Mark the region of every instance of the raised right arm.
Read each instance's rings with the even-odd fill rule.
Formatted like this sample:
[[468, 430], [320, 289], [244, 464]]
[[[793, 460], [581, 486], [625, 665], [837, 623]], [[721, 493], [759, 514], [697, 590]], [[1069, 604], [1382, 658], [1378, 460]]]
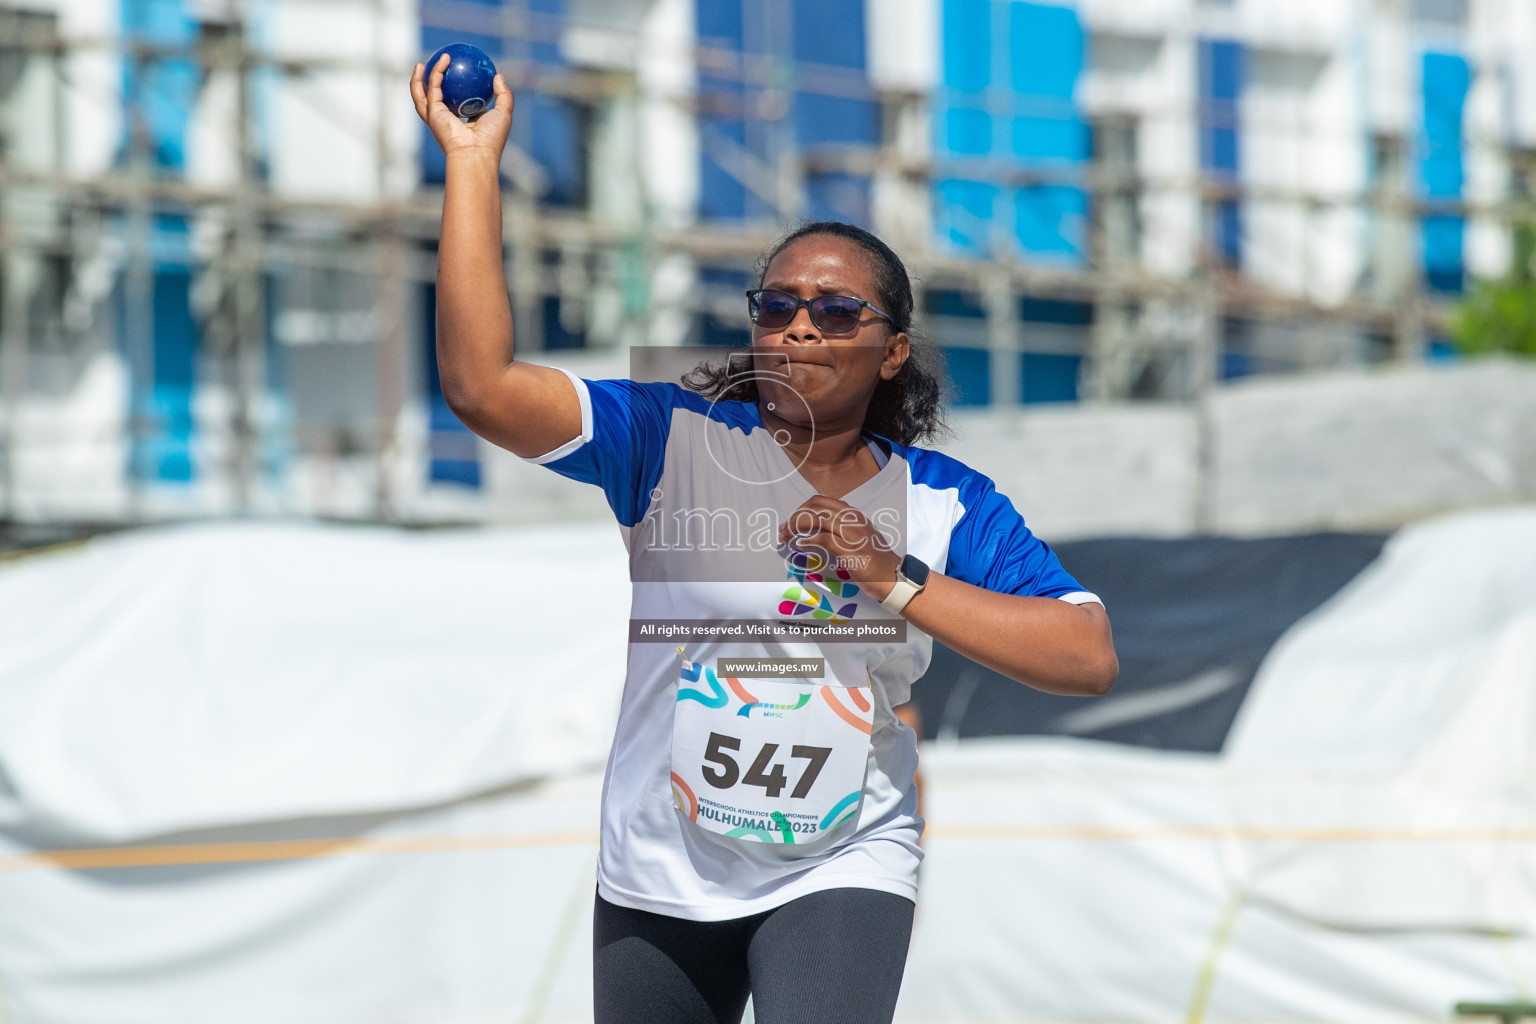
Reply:
[[472, 123], [463, 123], [442, 103], [441, 82], [449, 58], [445, 55], [430, 73], [419, 63], [412, 74], [411, 89], [417, 111], [445, 152], [447, 168], [437, 274], [437, 360], [444, 396], [450, 408], [471, 431], [527, 459], [544, 455], [581, 434], [581, 405], [571, 380], [560, 370], [514, 359], [512, 316], [502, 262], [502, 213], [498, 169], [511, 125], [513, 96], [499, 73], [495, 79], [495, 106]]

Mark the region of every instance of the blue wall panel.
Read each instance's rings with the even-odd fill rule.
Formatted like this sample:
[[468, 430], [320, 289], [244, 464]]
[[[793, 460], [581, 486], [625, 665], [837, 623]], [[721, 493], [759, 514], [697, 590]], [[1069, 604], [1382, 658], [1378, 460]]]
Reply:
[[578, 113], [568, 102], [532, 92], [518, 104], [518, 117], [515, 123], [523, 126], [521, 132], [514, 126], [513, 137], [546, 173], [548, 189], [541, 199], [544, 204], [569, 207], [584, 205], [586, 198], [586, 157]]
[[942, 179], [936, 185], [936, 225], [941, 240], [954, 248], [980, 256], [990, 251], [990, 243], [997, 202], [1002, 189], [990, 183], [963, 179]]
[[[511, 138], [523, 147], [548, 175], [549, 189], [542, 201], [552, 205], [573, 206], [585, 203], [586, 156], [577, 109], [567, 101], [529, 90], [528, 103], [520, 106]], [[526, 5], [539, 29], [523, 46], [522, 54], [539, 66], [560, 67], [565, 62], [555, 35], [565, 27], [567, 0], [518, 0]]]
[[[880, 138], [880, 107], [867, 93], [864, 0], [794, 0], [789, 4], [761, 5], [742, 0], [707, 0], [696, 5], [696, 28], [701, 46], [719, 52], [706, 55], [700, 66], [701, 187], [700, 214], [704, 219], [771, 220], [779, 218], [772, 197], [774, 181], [765, 181], [756, 191], [743, 182], [743, 156], [771, 176], [778, 163], [780, 146], [792, 143], [814, 155], [815, 149], [878, 145]], [[838, 170], [808, 173], [805, 183], [806, 216], [869, 223], [870, 187], [868, 177]], [[760, 102], [768, 89], [787, 91], [791, 102], [780, 118], [759, 119]], [[740, 58], [768, 57], [779, 62], [766, 82]]]
[[[851, 93], [864, 80], [867, 66], [865, 14], [865, 0], [793, 0], [792, 53], [796, 61], [857, 73], [839, 79]], [[880, 141], [880, 111], [876, 101], [854, 95], [829, 95], [829, 91], [800, 89], [795, 92], [793, 116], [796, 144], [812, 152], [819, 146], [877, 146]], [[839, 171], [808, 173], [805, 183], [807, 215], [814, 219], [833, 219], [871, 226], [871, 188], [868, 176]]]
[[[1047, 352], [1024, 352], [1019, 365], [1021, 376], [1019, 394], [1024, 403], [1076, 401], [1082, 357], [1076, 354]], [[1019, 304], [1019, 315], [1027, 339], [1033, 325], [1051, 324], [1085, 328], [1093, 323], [1093, 308], [1090, 303], [1066, 300], [1023, 297]]]
[[707, 45], [722, 45], [740, 52], [743, 46], [744, 32], [742, 0], [700, 0], [696, 5], [696, 29], [700, 42]]
[[[1429, 199], [1456, 199], [1461, 196], [1464, 182], [1462, 146], [1464, 106], [1470, 86], [1470, 67], [1460, 55], [1430, 52], [1422, 55], [1421, 74], [1423, 120], [1419, 140], [1419, 177], [1423, 196]], [[1464, 246], [1465, 218], [1455, 214], [1438, 214], [1424, 217], [1422, 225], [1422, 257], [1426, 282], [1436, 290], [1453, 293], [1462, 292], [1465, 284]]]
[[586, 347], [585, 329], [567, 330], [561, 318], [562, 299], [554, 294], [543, 298], [541, 316], [545, 330], [544, 346], [546, 350], [577, 349]]
[[1012, 3], [1009, 8], [1009, 81], [1015, 92], [1026, 96], [1071, 98], [1082, 69], [1084, 50], [1084, 32], [1073, 8], [1032, 3]]
[[707, 311], [700, 314], [698, 322], [698, 338], [701, 345], [727, 347], [745, 347], [751, 344], [751, 334], [746, 315], [745, 290], [758, 286], [757, 274], [734, 268], [702, 266], [699, 271], [699, 284], [706, 294], [705, 305], [712, 306], [720, 297], [726, 297], [739, 312], [736, 317], [719, 316]]
[[1074, 90], [1084, 67], [1085, 35], [1075, 12], [1069, 8], [1015, 2], [1009, 9], [1009, 82], [1026, 113], [1013, 117], [1010, 132], [1012, 153], [1029, 165], [1069, 165], [1087, 162], [1090, 153], [1087, 124], [1079, 117], [1074, 101]]
[[[759, 219], [771, 216], [771, 210], [760, 196], [754, 195], [716, 150], [734, 147], [747, 148], [746, 114], [749, 96], [742, 79], [742, 66], [738, 61], [714, 75], [701, 65], [698, 86], [702, 112], [699, 118], [701, 134], [700, 161], [700, 217], [707, 219]], [[704, 0], [696, 5], [696, 29], [701, 46], [721, 50], [734, 59], [746, 51], [743, 0]]]
[[[954, 386], [953, 403], [958, 406], [979, 406], [990, 402], [991, 362], [990, 353], [984, 348], [945, 344], [942, 330], [938, 338], [947, 374]], [[977, 321], [985, 317], [985, 307], [979, 296], [962, 291], [944, 289], [927, 292], [924, 301], [927, 316], [931, 318], [948, 317]]]
[[[1200, 39], [1198, 46], [1198, 67], [1200, 143], [1200, 163], [1203, 174], [1213, 183], [1236, 186], [1241, 173], [1240, 159], [1241, 135], [1240, 105], [1247, 78], [1247, 52], [1243, 44], [1232, 40]], [[1216, 201], [1210, 213], [1208, 243], [1214, 256], [1228, 266], [1235, 267], [1241, 263], [1242, 226], [1241, 203], [1234, 198]]]
[[949, 89], [961, 92], [980, 92], [991, 85], [992, 47], [991, 0], [944, 0], [941, 13], [942, 25], [943, 84]]
[[944, 0], [941, 8], [943, 81], [936, 99], [936, 151], [940, 161], [985, 158], [1001, 172], [1036, 168], [1060, 180], [1024, 185], [1000, 185], [962, 173], [942, 174], [935, 188], [935, 219], [940, 243], [974, 256], [988, 257], [999, 243], [1038, 260], [1077, 263], [1085, 259], [1088, 199], [1073, 177], [1089, 160], [1089, 133], [1075, 103], [1075, 88], [1084, 68], [1085, 34], [1076, 12], [1071, 7], [1007, 0]]
[[[192, 59], [165, 59], [149, 58], [139, 61], [124, 61], [124, 98], [130, 109], [138, 114], [125, 127], [122, 152], [124, 161], [130, 155], [128, 134], [135, 119], [145, 127], [155, 161], [161, 167], [184, 170], [187, 126], [198, 88], [198, 70]], [[192, 48], [198, 37], [198, 25], [181, 0], [123, 0], [121, 11], [125, 36], [134, 42], [153, 47]]]
[[1037, 257], [1055, 257], [1065, 262], [1079, 262], [1085, 253], [1088, 200], [1084, 191], [1073, 186], [1035, 185], [1019, 189], [1015, 198], [1015, 235], [1024, 252]]
[[154, 272], [152, 290], [154, 326], [154, 376], [147, 394], [141, 392], [135, 404], [137, 413], [150, 428], [134, 439], [133, 464], [136, 478], [188, 483], [195, 476], [192, 455], [193, 432], [192, 401], [196, 373], [197, 329], [190, 307], [191, 271], [185, 267], [160, 267]]
[[[181, 483], [194, 477], [192, 404], [199, 333], [190, 309], [190, 254], [185, 217], [162, 215], [151, 218], [148, 242], [152, 261], [151, 320], [153, 367], [135, 367], [132, 401], [134, 412], [147, 427], [134, 437], [129, 470], [135, 478]], [[131, 133], [135, 125], [142, 126], [148, 140], [149, 156], [160, 176], [178, 177], [185, 171], [188, 127], [199, 89], [198, 70], [193, 59], [149, 57], [124, 62], [123, 91], [127, 120], [119, 151], [121, 164], [135, 159]], [[124, 35], [134, 43], [189, 52], [198, 39], [198, 24], [182, 0], [124, 0], [120, 10]], [[129, 325], [120, 317], [123, 331], [142, 329], [143, 325]]]
[[954, 387], [953, 404], [958, 407], [980, 406], [987, 405], [990, 400], [990, 352], [984, 349], [949, 346], [942, 349], [947, 373]]
[[760, 197], [750, 192], [740, 177], [725, 168], [712, 151], [712, 142], [722, 140], [735, 146], [746, 148], [746, 125], [743, 119], [718, 117], [700, 118], [707, 123], [716, 140], [706, 136], [701, 141], [700, 217], [707, 219], [740, 220], [751, 216], [755, 219], [769, 216], [771, 212]]
[[962, 156], [985, 156], [991, 153], [993, 146], [993, 119], [985, 110], [956, 107], [942, 113], [944, 135], [946, 147], [951, 154]]
[[1078, 381], [1082, 358], [1077, 355], [1052, 353], [1024, 352], [1020, 362], [1020, 394], [1024, 403], [1059, 402], [1071, 402], [1078, 400]]

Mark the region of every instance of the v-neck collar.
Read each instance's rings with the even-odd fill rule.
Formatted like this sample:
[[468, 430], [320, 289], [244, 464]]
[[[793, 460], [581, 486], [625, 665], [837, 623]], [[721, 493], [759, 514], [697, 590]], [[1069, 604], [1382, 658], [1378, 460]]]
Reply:
[[[852, 504], [851, 497], [885, 477], [898, 463], [891, 452], [882, 449], [878, 455], [872, 452], [880, 469], [873, 475], [835, 499]], [[808, 479], [802, 475], [798, 467], [769, 433], [767, 440], [790, 475], [808, 496], [820, 493]], [[868, 432], [861, 432], [861, 439], [867, 445], [878, 448], [882, 439]], [[767, 431], [766, 425], [762, 421], [761, 412], [753, 405], [759, 427]]]

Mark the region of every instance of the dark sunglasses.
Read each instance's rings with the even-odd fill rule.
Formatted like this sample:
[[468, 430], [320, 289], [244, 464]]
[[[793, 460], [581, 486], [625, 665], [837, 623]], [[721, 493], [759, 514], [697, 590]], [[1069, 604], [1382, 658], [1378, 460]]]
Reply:
[[835, 295], [824, 295], [805, 300], [778, 290], [757, 289], [747, 291], [750, 320], [759, 327], [774, 329], [785, 327], [793, 321], [801, 307], [807, 308], [813, 326], [828, 334], [844, 334], [853, 332], [858, 326], [865, 308], [890, 321], [891, 317], [873, 304], [851, 296]]

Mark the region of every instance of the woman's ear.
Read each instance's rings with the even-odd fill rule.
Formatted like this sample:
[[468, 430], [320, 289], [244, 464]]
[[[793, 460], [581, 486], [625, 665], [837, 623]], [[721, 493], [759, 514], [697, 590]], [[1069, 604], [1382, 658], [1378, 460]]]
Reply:
[[909, 339], [905, 332], [897, 332], [888, 339], [887, 346], [881, 366], [880, 375], [883, 380], [891, 380], [899, 372], [906, 361], [910, 353]]

